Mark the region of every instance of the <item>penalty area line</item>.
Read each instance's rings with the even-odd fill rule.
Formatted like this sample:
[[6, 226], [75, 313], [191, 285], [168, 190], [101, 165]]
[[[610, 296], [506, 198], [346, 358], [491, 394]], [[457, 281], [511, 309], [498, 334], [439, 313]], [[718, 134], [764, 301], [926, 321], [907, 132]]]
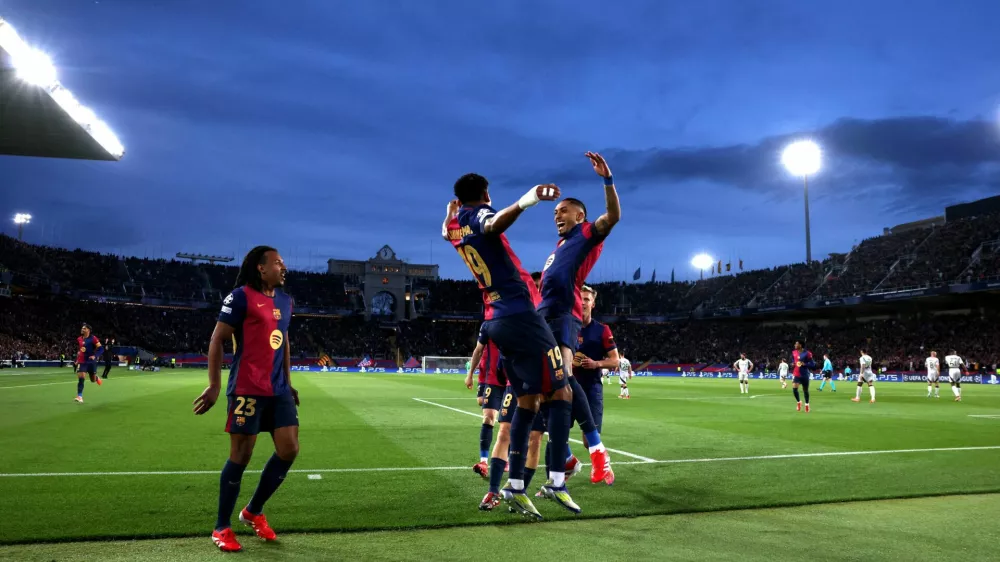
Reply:
[[[439, 407], [459, 413], [476, 417], [481, 418], [482, 414], [467, 411], [419, 398], [413, 398], [413, 400], [423, 403]], [[645, 463], [652, 463], [657, 462], [656, 460], [620, 450], [609, 448], [607, 448], [607, 451], [638, 460]], [[578, 444], [583, 444], [582, 441], [571, 438], [568, 441]]]

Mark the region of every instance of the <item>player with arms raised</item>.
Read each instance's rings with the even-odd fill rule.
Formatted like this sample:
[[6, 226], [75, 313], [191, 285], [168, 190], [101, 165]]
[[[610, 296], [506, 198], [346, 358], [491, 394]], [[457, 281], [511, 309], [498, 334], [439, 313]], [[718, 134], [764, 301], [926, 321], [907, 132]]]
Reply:
[[[506, 386], [506, 380], [500, 381], [500, 357], [499, 350], [495, 344], [491, 342], [481, 327], [476, 348], [474, 349], [470, 363], [478, 366], [480, 381], [480, 403], [483, 413], [482, 424], [480, 434], [480, 462], [473, 467], [474, 472], [484, 478], [488, 478], [490, 451], [490, 446], [493, 440], [493, 430], [502, 401]], [[468, 389], [473, 388], [472, 378], [473, 373], [471, 368], [465, 380], [465, 384]]]
[[811, 370], [815, 368], [815, 362], [812, 353], [804, 348], [802, 343], [797, 341], [794, 345], [794, 349], [792, 354], [793, 374], [793, 395], [797, 403], [796, 411], [802, 411], [803, 402], [800, 398], [799, 388], [802, 387], [806, 413], [810, 413], [809, 396], [809, 387], [811, 376]]
[[230, 519], [239, 494], [242, 477], [253, 452], [258, 433], [270, 432], [276, 449], [262, 471], [259, 483], [249, 503], [239, 514], [240, 521], [251, 527], [259, 538], [270, 542], [277, 538], [263, 514], [264, 505], [282, 483], [299, 451], [297, 406], [299, 396], [290, 383], [290, 353], [288, 330], [292, 312], [292, 298], [283, 291], [287, 270], [280, 255], [274, 248], [258, 245], [247, 254], [239, 271], [235, 288], [226, 298], [210, 341], [208, 359], [209, 385], [194, 402], [195, 415], [205, 414], [216, 402], [220, 393], [224, 343], [234, 337], [236, 343], [226, 391], [228, 402], [226, 430], [230, 435], [230, 454], [221, 472], [217, 522], [211, 539], [223, 552], [237, 552], [242, 548], [231, 528]]
[[864, 349], [860, 350], [858, 381], [857, 384], [856, 397], [851, 399], [854, 402], [860, 402], [863, 384], [867, 383], [870, 391], [870, 403], [875, 403], [875, 397], [876, 393], [875, 388], [876, 377], [872, 369], [873, 362], [872, 358], [868, 355]]
[[84, 374], [89, 375], [90, 382], [102, 385], [101, 379], [97, 377], [96, 368], [96, 363], [98, 359], [104, 351], [102, 345], [96, 336], [93, 335], [91, 328], [88, 324], [84, 324], [81, 328], [80, 336], [77, 338], [78, 352], [76, 364], [78, 377], [76, 402], [83, 404]]
[[966, 365], [964, 360], [958, 355], [956, 350], [951, 350], [948, 356], [945, 357], [945, 363], [948, 367], [949, 371], [949, 379], [955, 399], [955, 401], [961, 401], [961, 387], [960, 383], [963, 375], [966, 371]]
[[[455, 199], [449, 203], [441, 234], [449, 241], [469, 268], [482, 291], [484, 306], [483, 333], [496, 344], [505, 359], [505, 372], [518, 402], [510, 425], [509, 482], [500, 492], [503, 497], [516, 512], [538, 519], [542, 517], [525, 493], [525, 459], [530, 431], [542, 400], [548, 400], [548, 428], [552, 444], [566, 458], [571, 421], [572, 390], [567, 384], [567, 369], [551, 332], [535, 310], [537, 290], [508, 243], [504, 233], [526, 209], [542, 201], [553, 201], [559, 197], [559, 188], [551, 184], [534, 186], [516, 203], [498, 212], [492, 207], [486, 178], [476, 174], [466, 174], [457, 180], [454, 186]], [[581, 512], [565, 488], [565, 472], [553, 472], [549, 490], [558, 504], [575, 513]]]
[[789, 369], [789, 366], [786, 360], [783, 357], [780, 361], [778, 368], [778, 374], [781, 384], [782, 389], [786, 388], [788, 382], [786, 382]]
[[927, 398], [932, 397], [932, 391], [935, 398], [940, 398], [939, 389], [940, 362], [935, 351], [931, 351], [930, 356], [924, 361], [927, 369], [927, 379], [928, 383], [927, 392]]
[[749, 385], [750, 371], [752, 370], [754, 365], [752, 361], [748, 359], [745, 353], [741, 353], [740, 358], [734, 363], [734, 367], [737, 371], [741, 394], [749, 394]]
[[[541, 293], [543, 298], [538, 312], [544, 317], [557, 341], [573, 387], [574, 396], [573, 415], [585, 435], [592, 461], [591, 483], [614, 481], [609, 457], [598, 432], [584, 391], [572, 376], [572, 364], [583, 320], [582, 288], [587, 277], [601, 254], [604, 241], [621, 217], [620, 203], [611, 172], [604, 158], [597, 153], [587, 152], [586, 156], [597, 174], [604, 179], [606, 212], [593, 223], [587, 221], [587, 210], [583, 202], [573, 198], [565, 198], [555, 207], [554, 220], [560, 239], [555, 250], [547, 260], [543, 272]], [[566, 457], [554, 450], [550, 457], [553, 463], [559, 464]]]

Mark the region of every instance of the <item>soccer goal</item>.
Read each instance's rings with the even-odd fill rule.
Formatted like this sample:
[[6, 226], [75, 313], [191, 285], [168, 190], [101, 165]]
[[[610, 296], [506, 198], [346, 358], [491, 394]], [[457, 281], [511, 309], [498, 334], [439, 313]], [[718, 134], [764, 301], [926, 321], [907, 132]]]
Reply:
[[433, 374], [464, 374], [468, 372], [468, 364], [471, 360], [471, 357], [452, 357], [430, 356], [424, 356], [422, 359], [422, 369], [424, 373]]

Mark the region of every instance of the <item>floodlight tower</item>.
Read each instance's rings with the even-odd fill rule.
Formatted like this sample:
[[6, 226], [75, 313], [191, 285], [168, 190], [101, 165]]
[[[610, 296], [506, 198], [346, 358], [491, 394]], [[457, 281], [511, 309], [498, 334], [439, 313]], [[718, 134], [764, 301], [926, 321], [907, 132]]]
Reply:
[[809, 205], [808, 177], [817, 173], [821, 166], [821, 150], [817, 144], [809, 140], [794, 142], [786, 147], [782, 155], [782, 162], [788, 171], [793, 175], [802, 177], [804, 184], [805, 214], [806, 248], [806, 263], [811, 263], [811, 235]]
[[713, 265], [715, 261], [713, 257], [705, 253], [701, 253], [693, 257], [691, 261], [692, 266], [700, 271], [700, 279], [704, 279], [704, 271]]
[[25, 213], [17, 213], [14, 217], [14, 222], [18, 227], [18, 237], [19, 241], [23, 241], [23, 229], [25, 224], [29, 224], [32, 218], [31, 214]]

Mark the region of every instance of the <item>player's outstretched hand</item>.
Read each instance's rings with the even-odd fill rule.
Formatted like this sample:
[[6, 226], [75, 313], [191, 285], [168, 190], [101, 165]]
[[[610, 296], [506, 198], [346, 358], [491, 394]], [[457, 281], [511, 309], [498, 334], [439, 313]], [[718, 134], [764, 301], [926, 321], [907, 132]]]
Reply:
[[472, 382], [473, 378], [472, 373], [468, 373], [465, 379], [465, 385], [470, 391], [473, 387], [473, 383]]
[[459, 209], [462, 205], [458, 199], [454, 199], [448, 202], [447, 208], [447, 212], [448, 216], [453, 216], [457, 214]]
[[194, 410], [195, 415], [202, 415], [210, 410], [218, 400], [220, 389], [209, 385], [193, 403], [194, 405], [193, 412]]
[[590, 161], [596, 173], [600, 176], [606, 178], [612, 176], [610, 169], [604, 158], [600, 154], [593, 152], [586, 152], [585, 155]]
[[554, 201], [558, 199], [561, 193], [559, 188], [554, 184], [544, 184], [536, 186], [536, 193], [540, 201]]

